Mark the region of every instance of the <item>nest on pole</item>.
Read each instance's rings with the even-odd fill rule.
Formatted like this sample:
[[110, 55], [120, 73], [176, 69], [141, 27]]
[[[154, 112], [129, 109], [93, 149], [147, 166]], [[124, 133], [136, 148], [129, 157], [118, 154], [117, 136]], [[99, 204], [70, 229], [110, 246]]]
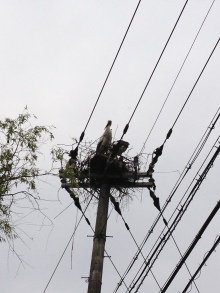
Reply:
[[[151, 197], [157, 209], [160, 210], [159, 199], [155, 194], [156, 185], [153, 176], [155, 162], [156, 158], [153, 152], [152, 157], [152, 161], [150, 164], [147, 172], [139, 172], [140, 168], [140, 165], [145, 165], [145, 163], [141, 162], [139, 156], [132, 157], [128, 156], [128, 152], [122, 155], [128, 147], [129, 143], [119, 140], [120, 141], [115, 141], [101, 153], [96, 151], [92, 143], [85, 142], [69, 152], [59, 149], [58, 154], [62, 158], [61, 162], [62, 166], [64, 160], [60, 153], [69, 154], [70, 158], [69, 161], [65, 160], [65, 167], [62, 167], [59, 171], [59, 176], [61, 180], [61, 187], [66, 189], [67, 191], [74, 200], [76, 205], [79, 206], [79, 198], [81, 198], [83, 202], [87, 202], [92, 194], [93, 197], [98, 199], [101, 185], [106, 184], [111, 187], [111, 198], [114, 203], [114, 198], [124, 202], [125, 205], [129, 204], [130, 200], [133, 198], [134, 192], [138, 188], [148, 188]], [[148, 176], [148, 182], [143, 180]]]
[[[121, 198], [128, 194], [127, 199], [130, 198], [133, 188], [129, 185], [137, 180], [136, 175], [139, 169], [138, 162], [134, 158], [130, 157], [126, 154], [121, 155], [121, 150], [117, 151], [118, 146], [126, 145], [128, 147], [129, 143], [122, 141], [116, 141], [112, 143], [110, 147], [100, 154], [97, 154], [91, 143], [85, 142], [79, 146], [76, 158], [74, 151], [67, 152], [65, 149], [62, 153], [68, 153], [71, 159], [63, 161], [62, 167], [59, 172], [62, 187], [70, 189], [78, 196], [83, 193], [85, 198], [85, 191], [99, 192], [100, 186], [104, 183], [108, 184], [112, 187], [111, 192], [116, 198]], [[75, 157], [71, 156], [73, 153]]]

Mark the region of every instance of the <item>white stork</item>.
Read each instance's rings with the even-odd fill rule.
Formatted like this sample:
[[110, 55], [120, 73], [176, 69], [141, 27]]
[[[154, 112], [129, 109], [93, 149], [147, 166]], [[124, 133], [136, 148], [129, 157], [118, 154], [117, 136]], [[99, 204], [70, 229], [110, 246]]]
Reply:
[[96, 152], [96, 154], [102, 154], [110, 147], [112, 139], [112, 130], [110, 128], [111, 124], [112, 126], [112, 121], [110, 120], [109, 119], [105, 128], [105, 130], [99, 141], [97, 145]]

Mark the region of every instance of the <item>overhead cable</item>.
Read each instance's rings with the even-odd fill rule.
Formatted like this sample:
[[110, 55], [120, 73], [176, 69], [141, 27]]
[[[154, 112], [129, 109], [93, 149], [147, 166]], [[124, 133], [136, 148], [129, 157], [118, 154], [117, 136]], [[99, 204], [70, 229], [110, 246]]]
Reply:
[[[159, 156], [162, 154], [163, 146], [167, 139], [169, 139], [170, 136], [172, 132], [172, 130], [180, 116], [194, 89], [206, 67], [209, 61], [217, 46], [219, 42], [219, 38], [207, 61], [205, 64], [205, 65], [200, 73], [199, 77], [197, 78], [196, 82], [193, 87], [190, 93], [180, 111], [170, 130], [168, 132], [165, 140], [163, 144], [158, 148], [154, 158], [153, 165], [157, 162]], [[128, 123], [125, 128], [121, 139], [122, 139], [124, 134], [127, 132], [129, 125], [129, 123]], [[135, 109], [135, 110], [132, 115], [130, 120], [132, 119], [133, 115], [135, 112], [140, 101], [139, 99], [139, 101]], [[130, 291], [129, 292], [133, 289], [135, 285], [132, 285], [132, 287]], [[134, 283], [137, 284], [137, 281]], [[139, 276], [138, 281], [140, 278]], [[143, 273], [140, 274], [143, 275]], [[133, 261], [132, 264], [133, 266]], [[146, 270], [146, 265], [145, 268]]]
[[176, 266], [176, 267], [164, 285], [161, 291], [161, 293], [165, 293], [172, 282], [181, 268], [186, 259], [187, 259], [195, 247], [210, 223], [211, 222], [218, 211], [220, 207], [220, 201], [218, 201], [216, 205], [201, 228], [190, 245], [182, 258]]
[[169, 91], [163, 104], [151, 129], [146, 139], [140, 152], [141, 153], [142, 153], [149, 138], [155, 126], [162, 111], [167, 101], [174, 86], [183, 68], [186, 61], [187, 60], [190, 53], [196, 41], [203, 26], [208, 16], [215, 1], [216, 0], [213, 0], [213, 1], [208, 11], [205, 16], [201, 25], [193, 41], [192, 45], [191, 45], [189, 50], [182, 64], [174, 81]]
[[[110, 199], [116, 211], [121, 217], [124, 223], [126, 228], [130, 234], [133, 240], [139, 251], [145, 262], [146, 262], [146, 260], [140, 248], [139, 247], [137, 242], [135, 238], [130, 230], [130, 229], [121, 212], [121, 210], [119, 206], [119, 202], [116, 201], [114, 197], [110, 194]], [[152, 270], [150, 271], [155, 281], [160, 289], [161, 289], [161, 286], [160, 286], [158, 281], [152, 271]], [[122, 277], [121, 276], [121, 280], [118, 284], [117, 289], [113, 292], [117, 292], [123, 281]]]
[[215, 241], [215, 242], [210, 250], [205, 257], [202, 262], [199, 266], [198, 268], [189, 281], [186, 286], [183, 290], [182, 293], [186, 293], [187, 291], [187, 290], [192, 283], [195, 279], [197, 275], [201, 270], [202, 268], [206, 263], [206, 262], [211, 255], [213, 253], [220, 242], [220, 236], [218, 236], [216, 240]]
[[[220, 146], [219, 144], [215, 152], [207, 165], [193, 187], [184, 203], [181, 204], [179, 208], [180, 209], [176, 208], [177, 214], [171, 225], [170, 224], [169, 229], [165, 234], [161, 233], [162, 236], [158, 238], [159, 241], [157, 245], [155, 243], [155, 249], [152, 249], [148, 256], [148, 260], [147, 264], [143, 264], [138, 272], [135, 277], [136, 281], [133, 280], [131, 284], [131, 288], [128, 292], [130, 293], [135, 287], [138, 283], [137, 291], [136, 289], [135, 293], [138, 292], [140, 287], [143, 283], [149, 271], [152, 267], [156, 260], [157, 260], [160, 253], [167, 242], [180, 221], [185, 213], [189, 205], [194, 198], [195, 195], [199, 189], [203, 181], [206, 177], [210, 169], [212, 168], [215, 161], [220, 152]], [[140, 270], [142, 272], [139, 274]], [[139, 280], [140, 282], [138, 285]]]
[[[181, 257], [182, 259], [183, 257], [183, 256], [177, 243], [172, 233], [171, 232], [171, 237]], [[192, 278], [192, 275], [187, 264], [186, 263], [185, 261], [184, 264], [191, 278]], [[192, 280], [192, 281], [194, 284], [196, 288], [198, 293], [200, 293], [200, 292], [197, 285], [196, 286], [195, 280]], [[162, 219], [164, 220], [166, 227], [167, 225], [167, 227], [169, 231], [169, 227], [168, 224], [164, 218]]]
[[85, 133], [86, 130], [89, 123], [91, 119], [95, 109], [101, 96], [108, 79], [113, 68], [115, 64], [117, 58], [124, 42], [125, 40], [132, 23], [136, 14], [138, 9], [141, 2], [141, 0], [139, 0], [139, 1], [136, 7], [131, 19], [124, 36], [118, 50], [111, 66], [109, 70], [106, 78], [104, 82], [100, 92], [93, 108], [88, 120], [84, 129], [82, 133], [81, 134], [78, 144], [79, 145], [76, 148], [78, 152], [78, 147], [82, 140], [83, 140]]
[[[58, 262], [47, 284], [43, 292], [44, 293], [45, 293], [56, 271], [63, 258], [64, 255], [69, 245], [73, 238], [80, 223], [83, 217], [83, 216], [87, 219], [85, 216], [85, 213], [88, 208], [93, 197], [93, 195], [92, 195], [84, 211], [83, 211], [80, 209], [82, 212], [81, 218], [80, 218], [78, 223], [75, 226], [74, 231], [69, 240]], [[122, 279], [122, 277], [119, 272], [117, 268], [109, 255], [105, 249], [104, 251], [106, 255], [109, 259], [113, 266], [116, 271], [121, 279]], [[91, 225], [89, 223], [89, 225], [93, 232], [95, 232]], [[127, 289], [128, 288], [123, 279], [122, 281]]]
[[179, 21], [188, 2], [188, 0], [187, 0], [184, 5], [173, 28], [164, 47], [160, 55], [152, 72], [147, 82], [137, 103], [129, 120], [124, 129], [121, 139], [122, 140], [124, 135], [125, 135], [129, 127], [129, 125], [140, 103], [147, 88], [151, 80], [158, 65], [161, 59], [168, 44]]
[[85, 209], [82, 214], [81, 217], [78, 222], [77, 225], [76, 224], [73, 232], [63, 252], [53, 272], [43, 292], [44, 293], [45, 293], [55, 273], [59, 265], [60, 264], [67, 249], [74, 236], [79, 225], [87, 209], [92, 199], [92, 196], [91, 198]]
[[[215, 50], [220, 40], [220, 38], [219, 38], [210, 55], [198, 77], [187, 98], [175, 120], [172, 126], [169, 130], [164, 141], [162, 145], [155, 149], [155, 150], [152, 155], [152, 159], [147, 172], [149, 174], [151, 182], [152, 181], [154, 181], [153, 176], [155, 164], [157, 163], [159, 158], [162, 154], [164, 146], [166, 142], [170, 137], [173, 131], [173, 129], [179, 118], [189, 99], [199, 80], [203, 73]], [[153, 188], [154, 190], [151, 190], [149, 188], [150, 194], [150, 196], [154, 195], [155, 188], [156, 190], [156, 185], [154, 185]], [[160, 211], [159, 199], [158, 197], [157, 204], [158, 202], [158, 207], [157, 207]]]
[[75, 205], [82, 213], [86, 221], [89, 226], [91, 225], [89, 220], [85, 215], [84, 211], [83, 211], [80, 203], [79, 198], [80, 197], [76, 196], [75, 192], [70, 188], [66, 182], [66, 179], [64, 175], [64, 171], [65, 170], [61, 169], [59, 171], [59, 176], [61, 179], [62, 185], [64, 189], [68, 192], [70, 196], [73, 200]]
[[[192, 154], [185, 167], [174, 186], [172, 190], [160, 212], [153, 223], [144, 239], [143, 240], [140, 247], [141, 251], [148, 239], [153, 232], [153, 231], [166, 208], [171, 201], [172, 198], [179, 187], [183, 179], [191, 168], [201, 152], [206, 143], [208, 138], [215, 127], [216, 124], [220, 116], [220, 107], [212, 119], [203, 135]], [[125, 278], [134, 264], [138, 258], [140, 251], [138, 250], [132, 259], [130, 263], [123, 276], [123, 278]], [[117, 291], [117, 287], [114, 292], [114, 293]], [[167, 224], [164, 221], [165, 225]]]
[[175, 194], [181, 183], [187, 174], [189, 170], [190, 170], [204, 147], [207, 141], [217, 122], [220, 116], [220, 107], [215, 114], [212, 120], [203, 135], [192, 154], [185, 167], [174, 186], [170, 194], [166, 200], [163, 207], [162, 207], [161, 211], [158, 215], [150, 229], [148, 234], [143, 242], [144, 243], [145, 243], [158, 222], [162, 214], [163, 213]]
[[188, 101], [190, 97], [198, 82], [204, 71], [212, 56], [216, 48], [217, 47], [220, 40], [220, 38], [219, 38], [214, 47], [211, 53], [202, 70], [199, 75], [199, 76], [196, 81], [190, 93], [187, 98], [178, 115], [171, 128], [173, 129], [173, 128], [178, 120], [180, 116]]

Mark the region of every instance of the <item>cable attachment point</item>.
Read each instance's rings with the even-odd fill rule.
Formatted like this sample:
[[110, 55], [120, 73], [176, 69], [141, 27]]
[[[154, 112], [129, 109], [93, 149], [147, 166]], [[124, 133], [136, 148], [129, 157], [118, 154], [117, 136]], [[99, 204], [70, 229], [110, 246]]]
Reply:
[[126, 228], [129, 232], [130, 229], [127, 223], [125, 221], [124, 223]]
[[166, 138], [166, 140], [169, 139], [172, 133], [172, 127], [168, 132]]
[[154, 163], [156, 163], [158, 159], [158, 157], [162, 155], [164, 145], [163, 143], [160, 147], [156, 148], [156, 149], [153, 153], [155, 156], [152, 161], [154, 161]]
[[168, 226], [168, 224], [167, 220], [163, 217], [163, 221], [166, 226]]
[[111, 195], [110, 194], [110, 199], [112, 203], [113, 204], [116, 211], [121, 215], [122, 215], [121, 212], [119, 205], [119, 203], [115, 201], [115, 198]]
[[69, 155], [71, 159], [72, 160], [76, 161], [78, 154], [78, 145], [75, 149], [70, 151]]
[[[91, 224], [88, 218], [86, 216], [85, 219], [89, 226], [91, 226]], [[84, 214], [84, 216], [85, 216], [85, 215]]]
[[81, 143], [84, 137], [85, 133], [84, 131], [83, 131], [80, 136], [79, 143]]
[[153, 200], [154, 205], [160, 212], [161, 210], [159, 200], [159, 199], [152, 190], [149, 189], [150, 195]]
[[125, 127], [123, 131], [123, 136], [126, 134], [129, 127], [129, 122]]

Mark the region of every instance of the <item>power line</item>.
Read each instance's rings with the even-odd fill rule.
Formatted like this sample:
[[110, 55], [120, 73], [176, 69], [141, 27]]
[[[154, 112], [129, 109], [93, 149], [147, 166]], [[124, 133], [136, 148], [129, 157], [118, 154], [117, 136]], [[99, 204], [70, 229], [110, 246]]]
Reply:
[[74, 202], [72, 201], [68, 206], [64, 208], [61, 212], [54, 217], [54, 219], [55, 219], [68, 209]]
[[[217, 122], [220, 116], [220, 107], [214, 116], [207, 129], [200, 140], [193, 153], [187, 163], [185, 167], [174, 186], [170, 194], [166, 200], [164, 205], [161, 210], [150, 229], [148, 234], [144, 240], [142, 245], [146, 242], [159, 220], [162, 212], [163, 214], [165, 210], [168, 205], [171, 201], [177, 190], [188, 172], [192, 167], [202, 150]], [[201, 170], [201, 167], [200, 169], [197, 173]], [[216, 144], [217, 140], [215, 143]], [[208, 155], [209, 156], [210, 152]]]
[[173, 272], [168, 279], [164, 285], [161, 291], [161, 293], [165, 293], [170, 285], [181, 268], [186, 259], [187, 259], [197, 244], [198, 242], [210, 223], [211, 222], [218, 211], [220, 207], [220, 201], [218, 201], [216, 205], [212, 211], [194, 239], [187, 250], [182, 258], [177, 265]]
[[[189, 205], [194, 198], [195, 195], [199, 189], [203, 181], [206, 177], [209, 171], [212, 167], [214, 163], [215, 160], [220, 152], [220, 146], [218, 146], [218, 147], [208, 164], [200, 176], [199, 180], [197, 180], [195, 184], [184, 203], [181, 205], [179, 211], [177, 208], [178, 213], [173, 221], [173, 222], [170, 227], [168, 232], [171, 234], [166, 233], [165, 236], [161, 239], [164, 241], [161, 241], [154, 251], [156, 253], [161, 244], [162, 244], [160, 251], [157, 253], [155, 258], [154, 259], [152, 264], [144, 276], [141, 282], [141, 284], [142, 284], [147, 275], [150, 268], [151, 268], [158, 257], [164, 246], [167, 242], [170, 236], [173, 232], [182, 218], [186, 211]], [[147, 268], [145, 267], [143, 271]], [[138, 289], [141, 286], [139, 285]]]
[[188, 168], [188, 169], [191, 168], [192, 164], [194, 164], [194, 163], [198, 157], [206, 143], [213, 129], [214, 129], [217, 122], [220, 117], [220, 109], [219, 107], [213, 119], [210, 124], [210, 125], [207, 130], [207, 134], [205, 133], [202, 139], [204, 138], [203, 143], [201, 140], [200, 142], [197, 148], [198, 148], [198, 150], [190, 164]]
[[[115, 209], [121, 217], [124, 223], [126, 228], [131, 236], [133, 240], [145, 262], [146, 262], [146, 260], [137, 242], [130, 229], [130, 228], [124, 218], [121, 212], [121, 210], [119, 206], [119, 203], [115, 201], [114, 197], [110, 195], [110, 199], [115, 208]], [[158, 281], [152, 271], [151, 269], [151, 273], [155, 281], [160, 289], [161, 289], [161, 288]], [[122, 283], [122, 280], [123, 282], [124, 278], [123, 279], [121, 278], [120, 282], [119, 282], [117, 287], [115, 291], [113, 292], [117, 292]]]
[[80, 137], [78, 145], [80, 144], [83, 139], [86, 130], [94, 112], [99, 100], [101, 96], [105, 86], [107, 82], [111, 72], [115, 64], [117, 58], [119, 54], [125, 40], [130, 28], [136, 14], [138, 9], [141, 2], [141, 0], [139, 0], [139, 1], [136, 7], [129, 24], [123, 38], [118, 50], [116, 54], [112, 64], [109, 70], [106, 78], [104, 82], [100, 92], [94, 106], [86, 124], [86, 125]]
[[[168, 205], [171, 201], [171, 200], [181, 183], [183, 179], [191, 168], [201, 152], [206, 143], [208, 138], [213, 130], [220, 116], [220, 107], [212, 119], [203, 135], [192, 154], [185, 167], [173, 188], [170, 194], [160, 212], [149, 230], [148, 234], [146, 236], [142, 242], [140, 248], [141, 251], [143, 247], [146, 243], [148, 239], [153, 232], [154, 229], [163, 213]], [[125, 278], [131, 269], [138, 257], [140, 253], [140, 251], [138, 250], [131, 261], [124, 274], [123, 273], [123, 278]], [[118, 286], [117, 286], [114, 292], [114, 293], [117, 292]]]
[[[87, 219], [85, 216], [85, 213], [89, 206], [93, 197], [93, 196], [92, 192], [91, 195], [92, 195], [84, 211], [80, 210], [82, 211], [82, 214], [77, 225], [75, 225], [74, 231], [69, 240], [58, 262], [47, 284], [43, 292], [44, 293], [45, 293], [56, 271], [70, 243], [73, 238], [80, 223], [83, 217], [85, 217]], [[128, 288], [126, 284], [122, 278], [122, 277], [119, 272], [117, 268], [111, 258], [108, 254], [106, 250], [104, 250], [107, 257], [108, 257], [114, 268], [123, 282], [126, 287], [127, 288]], [[94, 232], [95, 232], [94, 230], [88, 221], [87, 222], [92, 230]]]
[[220, 38], [219, 38], [214, 47], [206, 62], [201, 71], [199, 75], [190, 92], [182, 107], [175, 120], [172, 126], [168, 132], [166, 137], [162, 146], [164, 145], [167, 140], [171, 136], [173, 129], [186, 105], [189, 100], [189, 99], [195, 88], [205, 69], [211, 58], [216, 48], [217, 47], [220, 40]]
[[[181, 257], [182, 259], [183, 257], [183, 256], [178, 246], [176, 241], [175, 240], [173, 236], [173, 234], [171, 234], [171, 238], [172, 238], [175, 244], [175, 246], [176, 246], [179, 253]], [[184, 263], [186, 268], [191, 278], [192, 278], [192, 275], [189, 269], [187, 264], [186, 263], [185, 261]], [[198, 293], [200, 293], [200, 292], [196, 284], [194, 278], [192, 281], [194, 284], [196, 288]]]
[[111, 258], [107, 253], [105, 249], [105, 252], [106, 254], [113, 266], [119, 276], [127, 289], [128, 289], [128, 287], [124, 281], [121, 275], [115, 265]]
[[220, 241], [220, 236], [218, 236], [217, 239], [216, 239], [214, 244], [203, 260], [202, 262], [194, 274], [189, 281], [186, 286], [183, 290], [182, 293], [186, 293], [186, 291], [189, 287], [193, 281], [196, 277], [199, 272], [200, 272], [202, 268], [205, 264], [208, 259], [211, 255], [219, 243]]
[[[172, 127], [170, 128], [162, 145], [155, 149], [152, 156], [152, 160], [150, 164], [147, 172], [150, 176], [151, 177], [150, 180], [154, 182], [153, 175], [155, 166], [158, 161], [159, 157], [162, 155], [164, 146], [166, 142], [170, 137], [173, 131], [173, 129], [179, 118], [189, 99], [198, 82], [211, 58], [219, 42], [220, 38], [219, 38], [216, 44], [204, 66], [197, 79], [187, 98], [175, 120]], [[150, 195], [154, 200], [154, 205], [160, 210], [159, 198], [156, 197], [154, 191], [153, 191], [149, 189], [150, 193]], [[154, 190], [156, 189], [156, 185], [154, 183]]]
[[164, 47], [160, 55], [152, 72], [147, 82], [137, 103], [129, 120], [124, 129], [121, 139], [121, 141], [123, 137], [127, 131], [129, 127], [129, 125], [140, 103], [147, 88], [149, 84], [160, 61], [167, 46], [179, 21], [186, 6], [188, 2], [188, 0], [187, 0], [184, 5], [173, 28]]
[[74, 231], [71, 236], [61, 256], [51, 276], [43, 292], [44, 293], [45, 293], [55, 273], [61, 261], [62, 260], [65, 253], [70, 243], [73, 238], [80, 223], [90, 203], [93, 197], [91, 197], [91, 198], [85, 209], [82, 214], [77, 225], [75, 226]]
[[198, 82], [204, 71], [212, 56], [220, 40], [220, 38], [219, 38], [211, 53], [204, 66], [202, 70], [199, 75], [199, 76], [196, 81], [190, 93], [187, 98], [178, 115], [171, 128], [173, 129], [173, 128], [178, 120], [180, 116], [188, 101], [192, 93]]
[[[153, 174], [154, 170], [154, 167], [158, 160], [158, 159], [162, 154], [163, 148], [165, 143], [170, 137], [172, 133], [174, 127], [188, 101], [200, 78], [206, 67], [218, 44], [220, 39], [218, 39], [218, 40], [208, 59], [205, 64], [196, 81], [186, 100], [173, 124], [173, 125], [168, 132], [163, 144], [154, 151], [155, 156], [152, 159], [152, 161], [149, 166], [148, 172], [152, 174]], [[214, 123], [216, 123], [219, 117], [219, 115], [218, 115]], [[150, 192], [152, 192], [151, 190]]]
[[[176, 208], [178, 212], [175, 218], [170, 226], [168, 231], [164, 234], [162, 232], [158, 239], [159, 241], [157, 245], [155, 243], [155, 249], [152, 248], [148, 256], [148, 260], [147, 264], [143, 264], [136, 275], [132, 282], [131, 288], [128, 292], [130, 293], [135, 287], [140, 280], [140, 284], [138, 286], [137, 290], [134, 292], [138, 292], [139, 289], [148, 274], [149, 271], [152, 267], [156, 260], [157, 260], [160, 253], [167, 242], [183, 216], [192, 200], [199, 189], [203, 181], [206, 177], [209, 171], [212, 167], [214, 163], [215, 160], [220, 152], [220, 146], [218, 146], [217, 149], [209, 162], [205, 168], [200, 176], [199, 180], [197, 180], [195, 184], [184, 203], [180, 205], [180, 209]], [[138, 276], [137, 280], [134, 283], [134, 279]], [[152, 255], [149, 257], [150, 253]], [[142, 272], [139, 274], [140, 270]], [[206, 161], [207, 157], [205, 160]], [[202, 165], [203, 166], [204, 162]]]
[[175, 84], [179, 76], [186, 61], [187, 60], [190, 53], [196, 41], [203, 26], [208, 16], [215, 1], [216, 0], [213, 0], [213, 1], [208, 11], [205, 16], [201, 25], [193, 41], [192, 45], [191, 45], [189, 50], [182, 64], [174, 81], [169, 91], [165, 100], [153, 125], [146, 139], [140, 152], [141, 153], [142, 153], [149, 138], [158, 120], [165, 105]]

